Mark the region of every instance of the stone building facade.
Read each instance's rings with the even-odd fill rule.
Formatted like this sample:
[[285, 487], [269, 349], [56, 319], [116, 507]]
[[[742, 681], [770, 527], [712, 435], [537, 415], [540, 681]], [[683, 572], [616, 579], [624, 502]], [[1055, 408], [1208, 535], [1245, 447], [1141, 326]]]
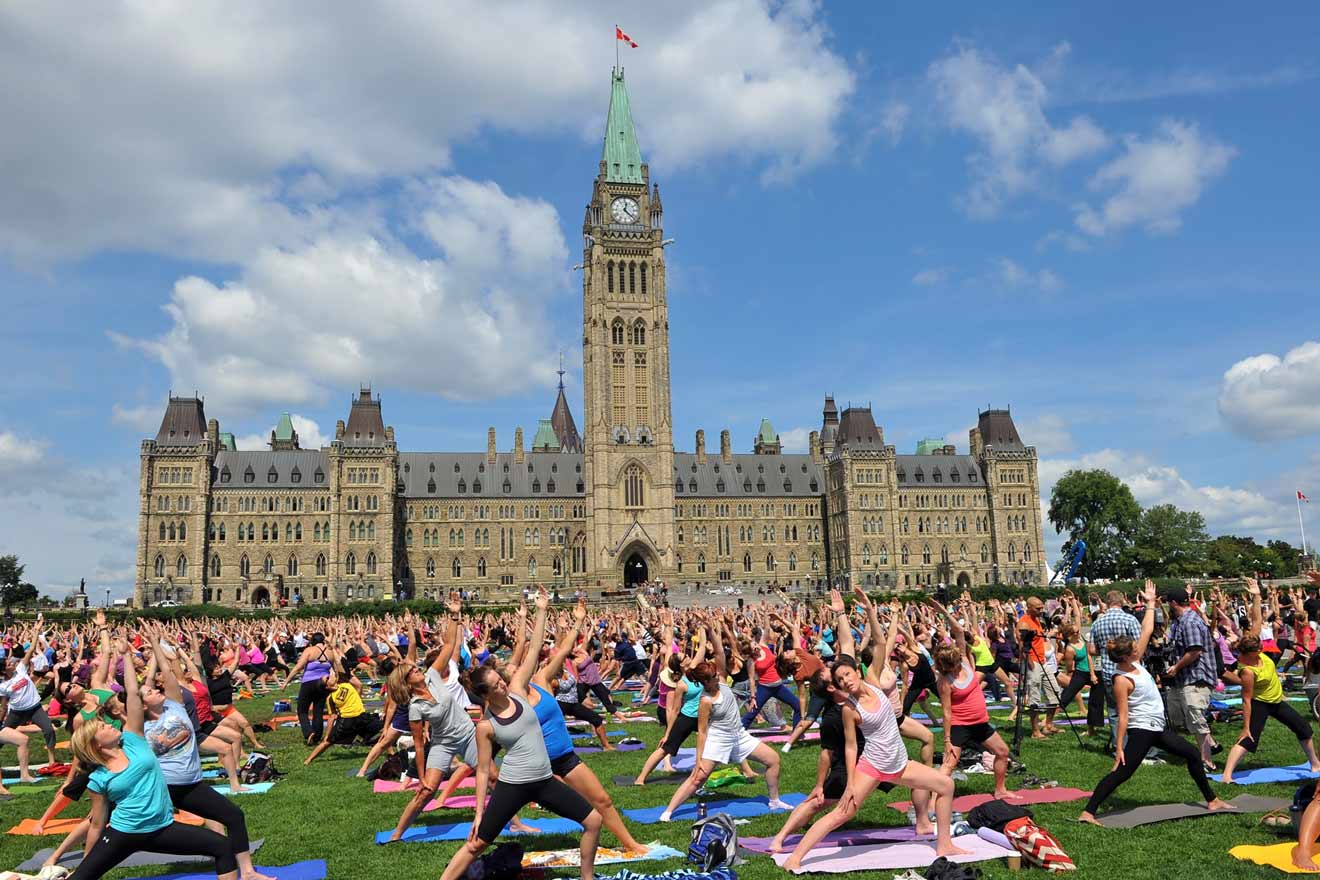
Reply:
[[538, 582], [568, 590], [643, 582], [808, 585], [843, 580], [880, 587], [1038, 582], [1043, 575], [1037, 460], [1005, 409], [980, 413], [966, 453], [923, 443], [922, 455], [897, 454], [867, 408], [838, 409], [828, 396], [807, 453], [785, 453], [769, 421], [762, 421], [749, 453], [734, 453], [729, 431], [721, 431], [718, 452], [707, 453], [704, 430], [696, 432], [694, 453], [675, 451], [669, 364], [669, 328], [662, 201], [638, 145], [622, 71], [614, 71], [602, 153], [583, 223], [583, 428], [579, 434], [562, 382], [550, 418], [541, 420], [529, 447], [516, 428], [512, 451], [499, 451], [493, 427], [484, 453], [400, 452], [378, 396], [362, 388], [326, 448], [303, 449], [286, 413], [273, 430], [268, 451], [238, 450], [197, 398], [170, 398], [157, 436], [142, 443], [136, 599], [141, 605], [169, 601], [251, 606], [298, 598], [310, 603], [432, 596], [463, 586], [491, 596]]

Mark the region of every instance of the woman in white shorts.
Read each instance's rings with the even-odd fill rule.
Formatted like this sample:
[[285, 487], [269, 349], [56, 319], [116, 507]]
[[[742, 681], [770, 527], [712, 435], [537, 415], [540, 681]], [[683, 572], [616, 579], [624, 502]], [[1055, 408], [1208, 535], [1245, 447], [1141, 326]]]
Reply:
[[773, 748], [750, 735], [742, 726], [739, 699], [723, 681], [726, 673], [726, 659], [719, 626], [706, 628], [706, 638], [713, 643], [713, 660], [700, 663], [689, 673], [689, 677], [703, 688], [698, 715], [698, 731], [697, 760], [690, 776], [681, 784], [660, 818], [664, 822], [670, 821], [673, 812], [701, 786], [718, 765], [730, 764], [737, 765], [750, 758], [765, 766], [770, 808], [774, 810], [792, 810], [791, 806], [779, 799], [779, 756]]

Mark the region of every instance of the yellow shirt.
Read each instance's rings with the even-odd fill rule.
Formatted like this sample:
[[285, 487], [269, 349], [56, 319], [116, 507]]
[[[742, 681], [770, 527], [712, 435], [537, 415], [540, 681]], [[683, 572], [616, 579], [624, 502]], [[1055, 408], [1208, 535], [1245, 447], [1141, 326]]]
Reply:
[[1243, 665], [1243, 668], [1251, 670], [1255, 676], [1253, 699], [1266, 703], [1280, 703], [1283, 698], [1283, 690], [1274, 662], [1269, 656], [1262, 652], [1259, 656], [1259, 662], [1256, 666]]
[[342, 718], [353, 718], [364, 714], [365, 710], [362, 700], [357, 690], [350, 683], [340, 683], [334, 690], [328, 698], [330, 703], [334, 708], [335, 714]]

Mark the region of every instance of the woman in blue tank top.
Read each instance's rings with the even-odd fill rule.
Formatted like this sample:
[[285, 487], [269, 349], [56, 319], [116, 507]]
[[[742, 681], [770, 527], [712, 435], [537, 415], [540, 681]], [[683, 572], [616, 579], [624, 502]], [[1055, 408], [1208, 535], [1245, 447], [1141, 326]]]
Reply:
[[[560, 778], [586, 799], [601, 816], [603, 825], [619, 840], [625, 850], [631, 853], [643, 853], [648, 849], [632, 837], [607, 792], [595, 774], [577, 755], [562, 711], [551, 686], [576, 642], [586, 614], [585, 602], [580, 599], [573, 613], [574, 623], [566, 628], [555, 649], [538, 667], [525, 692], [510, 691], [525, 698], [533, 707], [539, 721], [554, 775]], [[541, 645], [531, 645], [528, 650], [540, 652]]]

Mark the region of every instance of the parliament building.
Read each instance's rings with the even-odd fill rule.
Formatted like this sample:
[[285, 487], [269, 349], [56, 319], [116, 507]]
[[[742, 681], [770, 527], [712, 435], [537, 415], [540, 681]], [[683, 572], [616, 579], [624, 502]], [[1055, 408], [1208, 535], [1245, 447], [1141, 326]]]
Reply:
[[491, 427], [485, 452], [402, 452], [377, 395], [361, 388], [326, 448], [303, 449], [287, 413], [280, 418], [266, 450], [239, 450], [198, 398], [170, 397], [157, 436], [142, 442], [135, 598], [140, 607], [166, 601], [254, 607], [298, 598], [307, 603], [441, 596], [460, 587], [494, 598], [537, 582], [563, 591], [609, 589], [644, 583], [801, 587], [846, 582], [879, 588], [1038, 583], [1045, 574], [1036, 451], [1023, 443], [1007, 409], [980, 412], [965, 454], [941, 441], [922, 441], [913, 455], [887, 444], [869, 406], [839, 409], [828, 395], [807, 453], [784, 453], [771, 423], [763, 420], [749, 452], [735, 452], [727, 429], [708, 452], [704, 430], [696, 432], [693, 452], [674, 450], [662, 202], [639, 148], [622, 70], [613, 73], [603, 149], [583, 222], [583, 422], [579, 431], [561, 381], [550, 417], [540, 421], [529, 445], [518, 427], [510, 449], [501, 450]]

